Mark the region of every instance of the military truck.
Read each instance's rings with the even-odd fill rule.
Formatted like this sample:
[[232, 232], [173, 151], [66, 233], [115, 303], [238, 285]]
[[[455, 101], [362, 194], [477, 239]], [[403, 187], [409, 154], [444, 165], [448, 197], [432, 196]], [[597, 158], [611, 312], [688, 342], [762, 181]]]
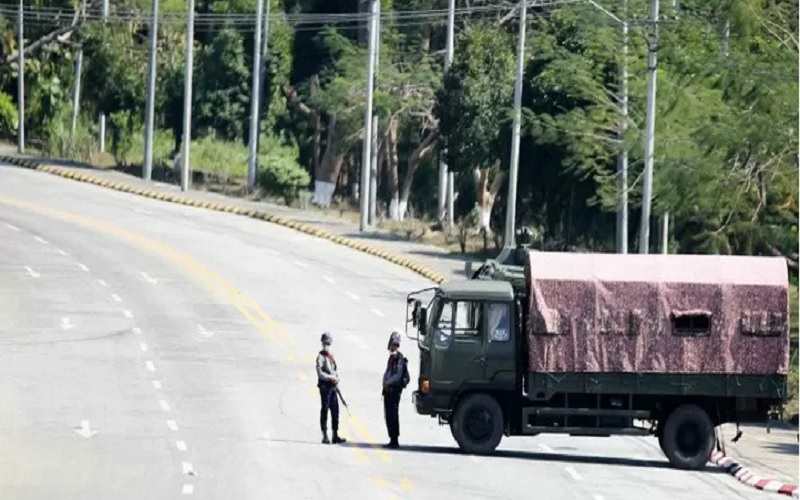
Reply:
[[789, 360], [788, 269], [782, 258], [733, 256], [589, 254], [522, 250], [510, 265], [487, 260], [469, 279], [449, 281], [408, 295], [405, 333], [419, 344], [420, 360], [418, 383], [411, 398], [418, 414], [439, 418], [440, 425], [448, 425], [460, 449], [471, 454], [492, 454], [504, 436], [534, 436], [541, 433], [560, 433], [574, 436], [653, 435], [674, 468], [696, 470], [706, 465], [716, 443], [716, 427], [724, 423], [769, 419], [768, 412], [785, 403]]

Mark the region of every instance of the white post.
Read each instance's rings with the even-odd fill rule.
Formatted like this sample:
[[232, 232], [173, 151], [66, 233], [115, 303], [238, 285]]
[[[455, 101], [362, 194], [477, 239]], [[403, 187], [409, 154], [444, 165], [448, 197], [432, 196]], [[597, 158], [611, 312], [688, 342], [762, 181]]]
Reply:
[[253, 50], [254, 54], [254, 58], [252, 74], [251, 99], [249, 139], [249, 147], [247, 188], [250, 190], [255, 189], [258, 150], [257, 152], [259, 103], [260, 91], [261, 55], [262, 50], [261, 43], [262, 20], [263, 14], [263, 0], [256, 0], [255, 38]]
[[[618, 160], [618, 181], [617, 186], [618, 196], [617, 219], [617, 253], [628, 254], [628, 151], [627, 146], [623, 141]], [[621, 113], [620, 140], [624, 141], [625, 134], [627, 129], [628, 113], [628, 24], [627, 20], [628, 0], [625, 0], [623, 4], [624, 17], [622, 26], [623, 40], [621, 79]]]
[[367, 99], [365, 111], [365, 131], [362, 149], [363, 149], [361, 169], [359, 198], [360, 206], [360, 231], [365, 231], [369, 223], [368, 216], [369, 202], [370, 168], [372, 137], [373, 93], [374, 89], [375, 59], [374, 52], [376, 48], [377, 38], [376, 34], [378, 26], [377, 19], [380, 11], [379, 6], [379, 0], [371, 0], [370, 28], [368, 57], [367, 94]]
[[24, 0], [20, 0], [18, 8], [18, 40], [17, 44], [18, 58], [18, 153], [25, 153], [25, 110], [24, 60], [24, 39], [23, 35], [24, 27], [24, 15], [23, 11], [24, 5]]
[[665, 212], [661, 217], [661, 254], [669, 254], [669, 219], [670, 217], [669, 212]]
[[[448, 167], [446, 161], [446, 151], [441, 148], [439, 156], [438, 212], [438, 220], [444, 224], [444, 218], [447, 207], [447, 203]], [[446, 75], [452, 64], [454, 53], [454, 30], [455, 0], [449, 0], [448, 7], [448, 18], [445, 59], [444, 64], [444, 74]], [[448, 226], [452, 227], [453, 216], [448, 215]]]
[[189, 190], [190, 172], [190, 157], [192, 101], [193, 54], [194, 28], [194, 0], [187, 0], [187, 24], [184, 90], [183, 138], [183, 143], [181, 177], [181, 188], [183, 192]]
[[[101, 113], [99, 117], [99, 148], [100, 152], [105, 152], [106, 121], [106, 117], [104, 113]], [[103, 0], [102, 9], [102, 17], [104, 24], [107, 19], [109, 11], [109, 0]]]
[[644, 180], [642, 198], [642, 209], [640, 230], [639, 249], [639, 254], [647, 254], [649, 250], [653, 175], [654, 151], [654, 139], [657, 66], [658, 23], [659, 7], [659, 0], [652, 0], [651, 15], [652, 30], [648, 53], [648, 86], [646, 110], [646, 119], [644, 151]]
[[516, 64], [516, 79], [514, 93], [514, 109], [512, 135], [512, 145], [510, 166], [508, 184], [508, 195], [506, 211], [506, 219], [504, 239], [504, 246], [506, 250], [512, 250], [515, 244], [515, 232], [516, 200], [520, 142], [521, 114], [522, 82], [524, 74], [527, 0], [520, 0], [521, 9]]
[[155, 90], [156, 80], [157, 40], [158, 22], [159, 0], [152, 0], [152, 19], [150, 29], [150, 47], [148, 65], [147, 98], [146, 105], [145, 130], [145, 153], [143, 165], [143, 178], [148, 181], [151, 180], [152, 174], [154, 123]]
[[73, 89], [73, 104], [71, 120], [70, 139], [74, 139], [79, 111], [80, 101], [80, 89], [83, 55], [82, 48], [79, 48], [75, 65], [75, 79]]

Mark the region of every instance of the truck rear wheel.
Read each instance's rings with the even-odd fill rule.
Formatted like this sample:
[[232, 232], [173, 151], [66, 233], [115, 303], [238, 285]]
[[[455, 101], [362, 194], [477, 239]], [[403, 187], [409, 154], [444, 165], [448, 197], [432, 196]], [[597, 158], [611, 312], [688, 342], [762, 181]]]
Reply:
[[659, 441], [666, 456], [673, 466], [680, 469], [695, 470], [702, 468], [708, 461], [715, 443], [714, 425], [706, 411], [695, 405], [682, 405], [673, 411], [667, 418], [662, 435]]
[[504, 424], [503, 413], [497, 401], [492, 397], [486, 394], [474, 394], [469, 396], [458, 405], [451, 423], [451, 431], [461, 450], [468, 453], [481, 455], [492, 453], [500, 443], [503, 434]]

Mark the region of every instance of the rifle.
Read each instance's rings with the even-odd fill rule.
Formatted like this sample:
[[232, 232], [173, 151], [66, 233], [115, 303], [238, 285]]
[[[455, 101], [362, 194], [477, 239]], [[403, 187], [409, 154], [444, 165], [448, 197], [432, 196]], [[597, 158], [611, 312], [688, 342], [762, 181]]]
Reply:
[[335, 390], [342, 403], [346, 409], [348, 413], [349, 416], [350, 414], [350, 413], [348, 405], [346, 402], [339, 389], [338, 387], [339, 386], [335, 387]]

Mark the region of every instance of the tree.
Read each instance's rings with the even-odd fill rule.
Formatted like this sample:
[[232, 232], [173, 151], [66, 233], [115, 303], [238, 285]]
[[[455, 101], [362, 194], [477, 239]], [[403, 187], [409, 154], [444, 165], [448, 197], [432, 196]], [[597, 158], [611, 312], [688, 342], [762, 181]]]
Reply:
[[489, 231], [490, 217], [496, 196], [505, 178], [505, 172], [501, 171], [506, 143], [500, 130], [508, 126], [513, 93], [515, 69], [514, 42], [505, 31], [493, 24], [481, 23], [464, 29], [457, 38], [458, 55], [445, 78], [441, 89], [438, 93], [434, 112], [438, 119], [442, 138], [447, 149], [447, 161], [450, 169], [460, 173], [468, 172], [475, 178], [480, 214], [480, 228], [485, 233]]

